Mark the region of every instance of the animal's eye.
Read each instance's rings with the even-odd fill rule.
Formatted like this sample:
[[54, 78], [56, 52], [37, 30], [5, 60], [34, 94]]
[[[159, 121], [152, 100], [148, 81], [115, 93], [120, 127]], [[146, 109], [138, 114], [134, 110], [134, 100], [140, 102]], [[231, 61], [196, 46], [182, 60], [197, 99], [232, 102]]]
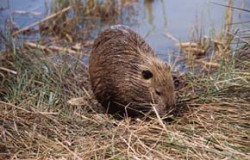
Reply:
[[174, 81], [177, 79], [177, 76], [174, 75], [172, 76]]
[[145, 70], [141, 72], [143, 73], [142, 74], [143, 78], [147, 80], [153, 77], [152, 71], [151, 73], [149, 70]]

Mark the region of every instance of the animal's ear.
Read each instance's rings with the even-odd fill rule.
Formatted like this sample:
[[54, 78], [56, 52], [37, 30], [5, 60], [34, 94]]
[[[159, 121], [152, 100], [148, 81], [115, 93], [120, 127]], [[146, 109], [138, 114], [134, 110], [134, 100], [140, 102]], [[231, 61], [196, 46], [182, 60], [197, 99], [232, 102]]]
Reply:
[[143, 70], [142, 73], [143, 78], [147, 80], [153, 77], [153, 75], [151, 71], [147, 70]]
[[180, 85], [180, 81], [176, 75], [172, 75], [174, 83], [175, 88], [178, 88]]
[[182, 75], [172, 75], [174, 83], [175, 89], [175, 90], [179, 90], [180, 89], [187, 84], [185, 80], [184, 81], [183, 77], [180, 76]]

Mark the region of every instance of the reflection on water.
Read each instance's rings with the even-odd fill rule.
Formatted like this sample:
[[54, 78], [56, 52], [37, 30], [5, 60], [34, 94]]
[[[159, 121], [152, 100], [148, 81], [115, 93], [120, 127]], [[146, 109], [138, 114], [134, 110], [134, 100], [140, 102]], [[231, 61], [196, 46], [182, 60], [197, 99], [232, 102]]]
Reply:
[[[219, 32], [223, 27], [224, 23], [225, 7], [215, 4], [210, 0], [193, 0], [191, 1], [183, 0], [120, 0], [119, 3], [122, 7], [121, 12], [120, 19], [113, 23], [122, 23], [130, 26], [147, 40], [159, 54], [165, 54], [172, 50], [176, 50], [175, 46], [176, 42], [165, 37], [163, 33], [169, 33], [181, 41], [188, 41], [192, 36], [192, 31], [196, 28], [194, 26], [203, 27], [204, 31], [203, 35], [212, 35], [215, 30]], [[29, 25], [37, 21], [47, 15], [49, 8], [52, 8], [53, 0], [25, 0], [25, 2], [18, 0], [1, 0], [0, 7], [0, 27], [3, 29], [8, 17], [11, 16], [17, 28], [21, 28]], [[234, 15], [234, 22], [249, 21], [249, 13], [247, 14], [238, 10], [235, 10]], [[250, 0], [236, 0], [233, 5], [237, 7], [250, 9]], [[214, 2], [227, 5], [228, 0], [214, 0]], [[99, 23], [95, 23], [101, 26], [107, 27], [107, 25], [103, 25]], [[236, 27], [243, 27], [241, 26], [233, 26]]]

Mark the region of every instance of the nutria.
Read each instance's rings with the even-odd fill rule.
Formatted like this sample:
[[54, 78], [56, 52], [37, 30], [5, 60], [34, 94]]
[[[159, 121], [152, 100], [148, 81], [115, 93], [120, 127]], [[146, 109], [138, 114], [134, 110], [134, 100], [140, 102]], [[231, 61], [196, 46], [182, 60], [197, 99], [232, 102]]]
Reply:
[[91, 85], [94, 94], [96, 98], [109, 113], [119, 113], [125, 115], [132, 116], [151, 111], [153, 106], [161, 116], [172, 109], [175, 104], [175, 97], [173, 80], [169, 66], [165, 63], [157, 58], [155, 53], [151, 47], [145, 41], [141, 36], [130, 29], [129, 27], [121, 25], [115, 25], [102, 32], [95, 41], [90, 55], [89, 64], [89, 69]]

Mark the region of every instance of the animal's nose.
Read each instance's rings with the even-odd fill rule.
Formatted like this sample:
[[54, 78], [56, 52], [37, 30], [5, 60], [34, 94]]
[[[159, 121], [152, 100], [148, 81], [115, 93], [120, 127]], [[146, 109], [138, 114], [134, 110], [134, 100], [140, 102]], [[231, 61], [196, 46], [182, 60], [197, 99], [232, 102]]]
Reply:
[[175, 99], [175, 95], [174, 94], [172, 95], [167, 96], [165, 104], [167, 109], [171, 109], [175, 107], [176, 100]]

